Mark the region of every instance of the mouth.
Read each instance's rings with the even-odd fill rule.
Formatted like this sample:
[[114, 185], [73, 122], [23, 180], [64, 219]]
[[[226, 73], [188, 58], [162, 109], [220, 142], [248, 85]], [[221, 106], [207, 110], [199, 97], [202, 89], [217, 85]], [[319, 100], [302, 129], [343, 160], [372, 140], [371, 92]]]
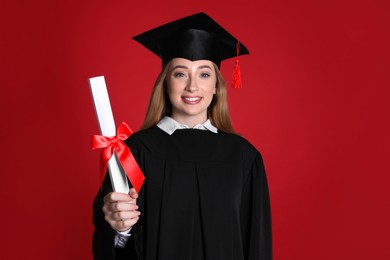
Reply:
[[183, 102], [187, 104], [192, 104], [190, 105], [198, 104], [201, 100], [202, 98], [197, 96], [195, 97], [189, 97], [186, 96], [182, 97]]

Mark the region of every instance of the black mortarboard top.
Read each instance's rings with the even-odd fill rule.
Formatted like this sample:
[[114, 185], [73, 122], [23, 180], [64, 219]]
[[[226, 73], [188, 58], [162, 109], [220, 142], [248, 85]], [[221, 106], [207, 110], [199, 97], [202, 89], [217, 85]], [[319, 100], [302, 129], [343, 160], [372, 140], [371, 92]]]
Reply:
[[163, 66], [172, 59], [177, 57], [188, 59], [193, 61], [198, 60], [208, 60], [212, 61], [219, 67], [222, 60], [249, 53], [246, 47], [205, 13], [198, 13], [193, 15], [182, 18], [163, 25], [138, 35], [133, 38], [162, 59]]

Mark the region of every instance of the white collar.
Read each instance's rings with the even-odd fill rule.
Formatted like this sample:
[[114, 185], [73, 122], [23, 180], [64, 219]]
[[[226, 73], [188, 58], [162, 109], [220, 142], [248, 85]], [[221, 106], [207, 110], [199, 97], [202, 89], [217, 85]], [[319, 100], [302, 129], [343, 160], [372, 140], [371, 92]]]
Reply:
[[[177, 121], [170, 117], [166, 116], [164, 116], [157, 125], [159, 128], [168, 134], [171, 135], [178, 129], [189, 129], [190, 127], [186, 126], [188, 125], [178, 123]], [[208, 120], [203, 123], [204, 124], [199, 124], [195, 125], [192, 129], [208, 130], [214, 133], [218, 133], [218, 129], [214, 126], [212, 125], [210, 120], [208, 118]]]

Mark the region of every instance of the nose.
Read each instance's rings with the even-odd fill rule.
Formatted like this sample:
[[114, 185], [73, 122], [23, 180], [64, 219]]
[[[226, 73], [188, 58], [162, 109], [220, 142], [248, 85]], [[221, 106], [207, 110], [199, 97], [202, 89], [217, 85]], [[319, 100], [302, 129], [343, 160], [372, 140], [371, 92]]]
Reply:
[[186, 86], [186, 90], [190, 92], [193, 92], [198, 90], [198, 87], [195, 79], [193, 78], [195, 77], [189, 76], [187, 85]]

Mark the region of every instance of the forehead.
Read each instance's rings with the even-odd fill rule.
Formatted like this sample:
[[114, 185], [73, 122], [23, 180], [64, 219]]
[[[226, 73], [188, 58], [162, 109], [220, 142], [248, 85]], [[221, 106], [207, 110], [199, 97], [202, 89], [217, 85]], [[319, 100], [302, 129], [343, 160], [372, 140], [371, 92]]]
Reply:
[[199, 60], [193, 61], [183, 58], [173, 58], [171, 62], [171, 68], [174, 68], [178, 66], [181, 66], [189, 68], [209, 67], [213, 70], [214, 70], [214, 64], [212, 61], [206, 60]]

